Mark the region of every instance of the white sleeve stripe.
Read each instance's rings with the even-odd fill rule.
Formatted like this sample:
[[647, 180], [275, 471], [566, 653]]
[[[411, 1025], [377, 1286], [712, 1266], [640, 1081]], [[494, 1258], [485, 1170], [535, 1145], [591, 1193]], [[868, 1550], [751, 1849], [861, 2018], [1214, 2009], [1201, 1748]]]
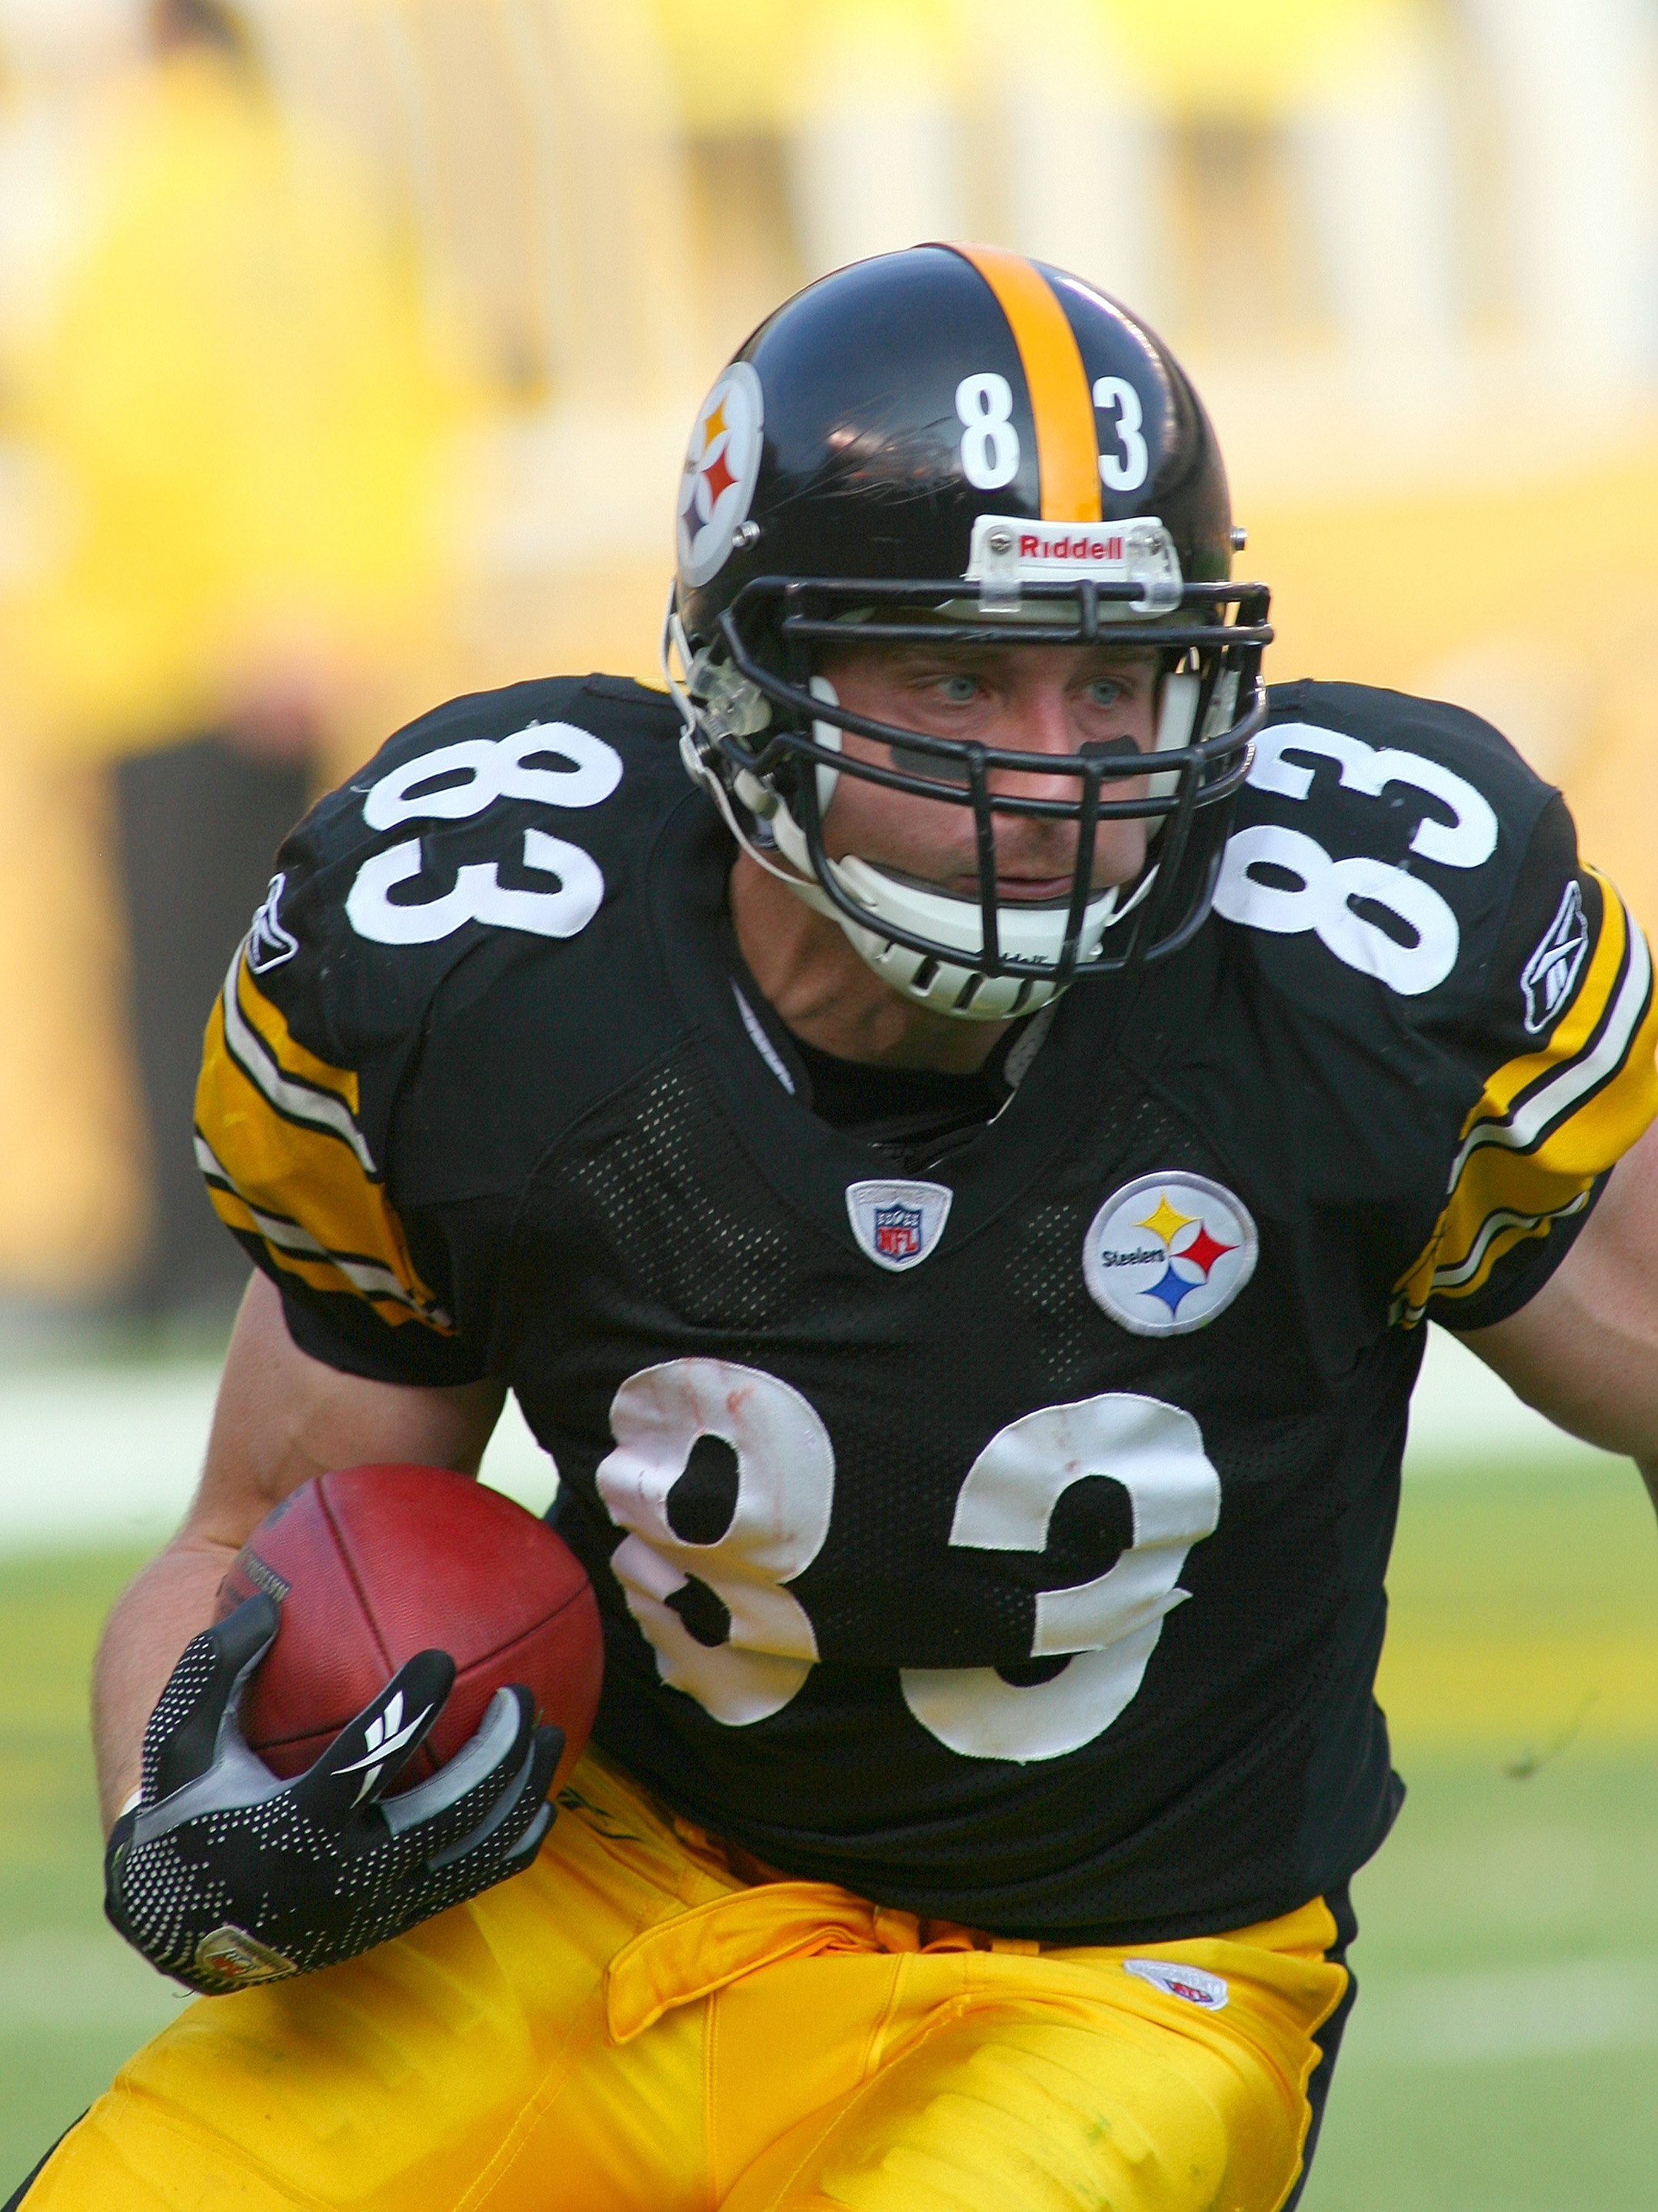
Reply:
[[269, 1213], [253, 1205], [239, 1190], [200, 1136], [195, 1140], [198, 1162], [205, 1178], [245, 1206], [264, 1239], [275, 1249], [297, 1257], [328, 1264], [343, 1275], [365, 1297], [395, 1303], [414, 1314], [449, 1328], [450, 1317], [437, 1306], [429, 1306], [412, 1296], [392, 1271], [364, 1256], [341, 1253], [325, 1246], [310, 1232], [286, 1217]]
[[1426, 1298], [1420, 1304], [1408, 1302], [1402, 1297], [1395, 1301], [1390, 1317], [1393, 1325], [1417, 1326], [1423, 1317], [1434, 1296], [1442, 1294], [1451, 1295], [1478, 1276], [1492, 1240], [1506, 1228], [1516, 1226], [1528, 1234], [1551, 1222], [1569, 1218], [1582, 1212], [1588, 1205], [1592, 1193], [1585, 1191], [1553, 1212], [1529, 1216], [1502, 1208], [1486, 1218], [1472, 1250], [1462, 1262], [1435, 1271]]
[[1582, 1192], [1563, 1207], [1533, 1216], [1507, 1209], [1497, 1209], [1485, 1218], [1472, 1249], [1465, 1259], [1452, 1267], [1436, 1269], [1432, 1280], [1434, 1291], [1456, 1288], [1472, 1280], [1479, 1270], [1491, 1242], [1505, 1229], [1517, 1226], [1529, 1232], [1551, 1221], [1570, 1218], [1582, 1210], [1588, 1203], [1590, 1192]]
[[1547, 1133], [1550, 1124], [1564, 1117], [1618, 1069], [1646, 1013], [1652, 976], [1651, 956], [1641, 929], [1631, 921], [1629, 926], [1628, 954], [1624, 977], [1610, 1014], [1593, 1049], [1574, 1060], [1503, 1121], [1483, 1121], [1470, 1133], [1454, 1161], [1448, 1188], [1454, 1190], [1469, 1158], [1481, 1146], [1497, 1145], [1517, 1151], [1529, 1151]]
[[194, 1150], [198, 1170], [207, 1180], [218, 1183], [228, 1190], [235, 1192], [235, 1186], [223, 1165], [217, 1158], [198, 1128], [194, 1133]]
[[238, 1065], [274, 1107], [290, 1118], [318, 1127], [345, 1140], [367, 1175], [377, 1182], [380, 1179], [377, 1169], [350, 1109], [339, 1099], [286, 1077], [240, 1010], [237, 986], [241, 955], [240, 948], [232, 963], [222, 998], [227, 1043]]

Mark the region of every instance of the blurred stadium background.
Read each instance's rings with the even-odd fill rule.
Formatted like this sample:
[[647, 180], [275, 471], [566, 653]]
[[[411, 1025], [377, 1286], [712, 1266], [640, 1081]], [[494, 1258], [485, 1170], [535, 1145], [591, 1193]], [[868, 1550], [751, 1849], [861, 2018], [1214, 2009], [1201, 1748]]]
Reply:
[[[987, 235], [1085, 271], [1143, 307], [1183, 354], [1212, 407], [1280, 630], [1273, 673], [1340, 676], [1445, 696], [1489, 714], [1572, 799], [1587, 849], [1658, 927], [1658, 0], [0, 0], [0, 2184], [8, 2187], [174, 2000], [100, 1928], [82, 1704], [101, 1608], [190, 1488], [238, 1265], [192, 1187], [187, 1106], [200, 1022], [289, 819], [405, 718], [445, 694], [561, 666], [652, 672], [685, 425], [716, 368], [776, 300], [840, 261], [928, 236]], [[1631, 1470], [1552, 1439], [1452, 1346], [1436, 1346], [1407, 1486], [1385, 1692], [1414, 1793], [1393, 1844], [1359, 1887], [1366, 1984], [1308, 2212], [1548, 2212], [1650, 2205], [1658, 2132], [1648, 2080], [1658, 2037], [1658, 1551]], [[515, 1428], [491, 1455], [496, 1479], [539, 1499], [551, 1476]]]

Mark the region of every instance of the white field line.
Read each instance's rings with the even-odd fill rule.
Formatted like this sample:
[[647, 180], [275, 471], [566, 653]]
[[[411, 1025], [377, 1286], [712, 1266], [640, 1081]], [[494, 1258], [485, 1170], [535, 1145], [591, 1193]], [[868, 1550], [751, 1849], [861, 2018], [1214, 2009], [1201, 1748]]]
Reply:
[[1406, 1474], [1416, 1480], [1457, 1474], [1471, 1462], [1503, 1464], [1517, 1472], [1531, 1468], [1555, 1474], [1569, 1468], [1618, 1465], [1611, 1456], [1568, 1437], [1515, 1397], [1505, 1383], [1458, 1340], [1436, 1327], [1429, 1327], [1423, 1365], [1411, 1406]]
[[1361, 1989], [1342, 2063], [1389, 2066], [1479, 2064], [1606, 2051], [1658, 2049], [1658, 1960], [1631, 1958], [1570, 1962], [1553, 1966], [1426, 1975], [1367, 1985], [1362, 1959], [1356, 1959]]
[[[131, 1368], [53, 1366], [30, 1373], [0, 1373], [0, 1552], [77, 1544], [139, 1544], [159, 1540], [178, 1523], [190, 1500], [205, 1449], [216, 1382], [216, 1370], [200, 1363]], [[1433, 1329], [1412, 1417], [1409, 1471], [1423, 1480], [1454, 1472], [1472, 1457], [1558, 1472], [1566, 1462], [1591, 1463], [1602, 1456], [1571, 1442], [1516, 1401], [1496, 1376], [1454, 1340]], [[515, 1405], [509, 1406], [485, 1460], [485, 1478], [539, 1511], [546, 1509], [555, 1487], [550, 1462], [535, 1444]]]
[[[177, 1525], [191, 1500], [205, 1452], [217, 1374], [210, 1364], [185, 1364], [150, 1368], [49, 1368], [28, 1374], [0, 1374], [0, 1551], [15, 1552], [75, 1545], [140, 1545], [162, 1539]], [[556, 1488], [551, 1461], [537, 1448], [515, 1405], [509, 1407], [485, 1458], [485, 1478], [537, 1511], [545, 1510]]]

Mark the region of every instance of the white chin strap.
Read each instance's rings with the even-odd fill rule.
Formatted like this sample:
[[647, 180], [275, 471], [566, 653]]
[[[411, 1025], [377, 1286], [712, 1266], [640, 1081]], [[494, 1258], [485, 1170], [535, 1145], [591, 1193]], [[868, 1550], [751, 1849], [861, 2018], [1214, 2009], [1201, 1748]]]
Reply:
[[[817, 880], [805, 836], [786, 805], [776, 802], [768, 819], [777, 847], [800, 875], [781, 877], [804, 902], [838, 922], [858, 953], [883, 981], [910, 1000], [958, 1018], [993, 1022], [1033, 1012], [1056, 998], [1062, 988], [1055, 979], [1064, 948], [1069, 908], [999, 903], [997, 916], [1001, 952], [1051, 972], [990, 977], [976, 963], [984, 954], [982, 915], [977, 901], [958, 898], [894, 878], [856, 855], [829, 864], [839, 888], [871, 918], [863, 927], [836, 907]], [[1149, 891], [1157, 871], [1147, 871], [1130, 898], [1114, 885], [1097, 895], [1085, 908], [1076, 957], [1084, 962], [1095, 957], [1107, 927], [1125, 917]], [[1156, 750], [1181, 750], [1189, 743], [1200, 687], [1197, 677], [1175, 673], [1166, 679]], [[960, 962], [921, 952], [894, 940], [881, 927], [883, 922], [906, 929], [961, 955]], [[826, 817], [838, 777], [836, 769], [817, 767], [819, 817]], [[842, 732], [821, 720], [813, 725], [814, 739], [823, 750], [841, 750]], [[812, 695], [829, 704], [839, 703], [832, 684], [820, 676], [812, 678]], [[1149, 779], [1154, 796], [1173, 790], [1178, 778], [1169, 772]]]

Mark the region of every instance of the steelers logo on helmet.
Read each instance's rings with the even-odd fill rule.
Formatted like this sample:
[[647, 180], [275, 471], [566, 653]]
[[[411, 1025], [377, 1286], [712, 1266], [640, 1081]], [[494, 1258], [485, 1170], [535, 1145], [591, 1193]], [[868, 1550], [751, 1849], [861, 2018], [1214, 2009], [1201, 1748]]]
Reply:
[[759, 477], [763, 444], [764, 394], [758, 374], [747, 362], [736, 362], [725, 370], [697, 416], [686, 457], [679, 499], [678, 548], [684, 583], [693, 587], [706, 584], [725, 565], [738, 532], [748, 517]]
[[1088, 1292], [1106, 1314], [1136, 1335], [1159, 1337], [1189, 1334], [1211, 1322], [1235, 1300], [1253, 1276], [1259, 1247], [1254, 1222], [1240, 1200], [1224, 1187], [1201, 1176], [1176, 1171], [1144, 1176], [1115, 1192], [1095, 1215], [1084, 1240], [1083, 1268]]

